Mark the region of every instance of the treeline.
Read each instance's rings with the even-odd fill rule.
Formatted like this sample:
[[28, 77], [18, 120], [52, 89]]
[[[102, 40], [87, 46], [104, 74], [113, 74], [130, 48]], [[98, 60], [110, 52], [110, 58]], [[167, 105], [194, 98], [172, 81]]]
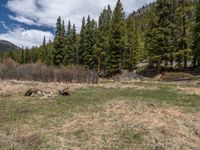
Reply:
[[64, 20], [63, 21], [60, 16], [57, 20], [55, 38], [53, 42], [46, 42], [45, 38], [41, 47], [37, 48], [33, 48], [29, 50], [24, 49], [19, 52], [10, 52], [11, 57], [18, 62], [22, 63], [32, 63], [40, 61], [48, 65], [57, 65], [55, 66], [78, 64], [83, 65], [88, 68], [92, 70], [96, 70], [100, 74], [107, 76], [111, 76], [119, 73], [121, 69], [126, 69], [130, 71], [136, 69], [136, 65], [142, 56], [140, 54], [140, 50], [142, 46], [139, 41], [139, 36], [135, 27], [134, 21], [133, 17], [126, 18], [121, 1], [118, 0], [115, 8], [113, 11], [109, 5], [102, 11], [99, 17], [98, 23], [93, 19], [89, 16], [87, 17], [83, 17], [82, 22], [80, 33], [77, 33], [75, 24], [73, 24], [69, 21], [66, 28]]
[[32, 63], [40, 61], [48, 65], [53, 65], [57, 66], [66, 65], [82, 65], [92, 70], [96, 70], [100, 74], [104, 76], [111, 76], [119, 73], [123, 69], [131, 71], [135, 70], [138, 63], [144, 60], [148, 61], [150, 67], [156, 67], [157, 69], [168, 68], [174, 69], [175, 68], [181, 69], [189, 67], [200, 67], [200, 1], [186, 0], [158, 0], [156, 2], [144, 7], [126, 17], [121, 1], [119, 0], [118, 1], [113, 11], [109, 5], [100, 14], [98, 22], [93, 19], [89, 16], [87, 18], [83, 17], [80, 33], [77, 33], [75, 24], [73, 24], [69, 21], [66, 28], [64, 20], [59, 17], [57, 20], [55, 39], [51, 42], [46, 42], [45, 38], [41, 47], [28, 50], [22, 50], [19, 52], [10, 52], [9, 56], [18, 62], [22, 63]]

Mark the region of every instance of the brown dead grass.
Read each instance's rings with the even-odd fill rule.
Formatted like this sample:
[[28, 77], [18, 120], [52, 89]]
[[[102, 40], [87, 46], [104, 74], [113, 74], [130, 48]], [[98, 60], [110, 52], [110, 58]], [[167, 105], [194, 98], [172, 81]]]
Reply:
[[190, 87], [183, 87], [185, 88], [181, 87], [176, 88], [181, 92], [183, 93], [195, 95], [200, 95], [200, 88]]
[[[170, 106], [161, 106], [158, 104], [151, 103], [138, 100], [133, 102], [128, 99], [121, 99], [114, 99], [104, 104], [97, 104], [97, 108], [82, 112], [73, 112], [69, 117], [63, 118], [62, 123], [57, 126], [51, 126], [51, 129], [47, 129], [38, 125], [37, 127], [29, 122], [23, 123], [19, 120], [8, 127], [12, 128], [12, 133], [9, 131], [2, 133], [0, 131], [0, 145], [11, 145], [17, 146], [21, 149], [34, 149], [35, 144], [37, 149], [48, 148], [60, 150], [66, 149], [69, 150], [101, 150], [106, 149], [113, 150], [117, 150], [121, 149], [130, 150], [136, 149], [141, 150], [157, 149], [162, 150], [199, 150], [200, 144], [200, 112], [184, 112], [180, 107]], [[130, 83], [100, 83], [96, 85], [84, 84], [45, 83], [21, 81], [0, 81], [0, 96], [18, 96], [23, 95], [26, 90], [30, 88], [37, 88], [43, 90], [52, 91], [56, 92], [60, 89], [68, 87], [73, 91], [81, 88], [100, 87], [109, 89], [112, 88], [121, 88], [125, 89], [129, 88], [138, 89], [146, 89], [153, 90], [158, 88], [156, 84], [148, 86], [135, 84], [134, 82]], [[48, 116], [33, 115], [30, 119], [40, 121], [47, 119]], [[26, 114], [29, 110], [29, 109], [21, 107], [15, 110], [18, 113]], [[0, 115], [0, 124], [6, 120], [2, 113]], [[193, 89], [199, 89], [194, 87], [188, 88], [183, 88], [177, 87], [177, 89]]]
[[16, 142], [20, 143], [24, 149], [29, 149], [31, 147], [37, 146], [37, 147], [43, 143], [43, 140], [41, 136], [39, 135], [41, 134], [35, 133], [34, 134], [22, 136], [17, 137], [17, 138]]
[[[74, 113], [71, 118], [65, 119], [60, 127], [55, 127], [50, 130], [45, 130], [45, 128], [35, 128], [29, 124], [24, 124], [10, 136], [5, 135], [0, 138], [0, 144], [10, 143], [13, 145], [18, 145], [20, 149], [33, 149], [36, 145], [36, 149], [41, 145], [47, 141], [44, 140], [48, 139], [46, 144], [51, 146], [51, 148], [61, 150], [65, 149], [82, 150], [90, 150], [94, 149], [99, 150], [105, 149], [114, 150], [123, 149], [124, 144], [124, 149], [129, 150], [135, 149], [139, 150], [148, 149], [167, 149], [165, 150], [177, 149], [198, 150], [200, 146], [200, 112], [192, 113], [185, 113], [180, 109], [176, 107], [166, 108], [161, 107], [154, 104], [142, 102], [137, 102], [133, 103], [127, 100], [114, 100], [105, 104], [96, 112]], [[46, 139], [43, 139], [43, 134]]]
[[[91, 84], [87, 84], [69, 83], [70, 84], [66, 83], [51, 82], [47, 83], [30, 81], [26, 81], [8, 80], [0, 80], [0, 96], [23, 96], [28, 89], [33, 88], [38, 89], [47, 93], [52, 93], [52, 95], [57, 95], [59, 90], [69, 88], [71, 92], [72, 91], [79, 89], [88, 88], [92, 88], [90, 87], [97, 88], [95, 87], [110, 89], [112, 88], [117, 89], [121, 88], [124, 89], [130, 88], [137, 89], [147, 89], [148, 87], [134, 84], [134, 82], [129, 83], [125, 84], [120, 82], [108, 83]], [[149, 87], [150, 90], [154, 90], [158, 88], [156, 86], [154, 87]]]
[[[82, 113], [74, 114], [74, 117], [66, 121], [61, 127], [53, 129], [48, 131], [49, 135], [56, 135], [59, 137], [57, 143], [59, 143], [63, 146], [58, 149], [62, 149], [65, 147], [69, 149], [85, 150], [88, 149], [120, 149], [123, 144], [127, 144], [125, 149], [169, 149], [167, 150], [176, 149], [195, 149], [197, 150], [200, 146], [200, 122], [199, 113], [191, 113], [185, 114], [179, 109], [175, 107], [171, 108], [162, 108], [152, 104], [138, 102], [133, 104], [128, 101], [121, 101], [115, 100], [108, 103], [103, 106], [101, 111], [90, 113]], [[127, 134], [132, 134], [130, 138]], [[140, 136], [142, 137], [137, 137], [136, 135]]]

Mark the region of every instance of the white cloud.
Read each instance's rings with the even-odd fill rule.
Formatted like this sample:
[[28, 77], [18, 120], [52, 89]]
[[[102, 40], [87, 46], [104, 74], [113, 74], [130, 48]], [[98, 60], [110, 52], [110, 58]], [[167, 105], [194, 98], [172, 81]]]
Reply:
[[[47, 26], [51, 27], [55, 27], [56, 20], [60, 15], [66, 22], [71, 19], [71, 22], [76, 24], [77, 28], [80, 29], [82, 17], [89, 15], [97, 21], [99, 15], [103, 8], [109, 4], [110, 4], [113, 9], [117, 1], [118, 0], [8, 0], [6, 7], [11, 11], [15, 13], [15, 15], [7, 15], [10, 19], [29, 25]], [[19, 46], [27, 46], [29, 47], [34, 46], [41, 45], [43, 37], [46, 36], [46, 39], [53, 39], [53, 36], [51, 32], [45, 32], [40, 30], [36, 30], [32, 29], [28, 30], [20, 27], [16, 27], [12, 30], [7, 29], [9, 32], [0, 34], [0, 39], [8, 40]], [[121, 0], [124, 6], [124, 10], [129, 13], [148, 3], [149, 3], [155, 0]], [[5, 27], [5, 24], [0, 23]]]
[[43, 37], [45, 36], [47, 40], [52, 40], [54, 36], [53, 37], [52, 33], [39, 30], [29, 29], [31, 30], [26, 30], [22, 28], [15, 28], [15, 29], [6, 33], [0, 34], [0, 39], [9, 41], [15, 44], [20, 47], [24, 46], [25, 47], [29, 47], [29, 48], [33, 46], [38, 46], [42, 44]]
[[15, 16], [9, 15], [9, 18], [16, 21], [27, 24], [28, 25], [41, 25], [37, 23], [36, 23], [32, 20], [24, 17], [22, 16]]
[[[44, 25], [54, 27], [57, 17], [60, 16], [66, 21], [70, 20], [74, 23], [79, 27], [80, 27], [82, 17], [87, 15], [89, 14], [95, 19], [97, 19], [99, 14], [102, 10], [103, 8], [109, 4], [114, 8], [115, 4], [117, 0], [9, 0], [7, 4], [7, 8], [8, 8], [15, 13], [16, 13], [17, 17], [11, 17], [12, 19], [31, 25], [29, 24], [33, 24]], [[154, 1], [155, 0], [122, 0], [124, 7], [126, 12], [129, 13], [147, 3]]]
[[8, 30], [9, 28], [5, 23], [4, 21], [0, 21], [0, 23], [4, 29]]

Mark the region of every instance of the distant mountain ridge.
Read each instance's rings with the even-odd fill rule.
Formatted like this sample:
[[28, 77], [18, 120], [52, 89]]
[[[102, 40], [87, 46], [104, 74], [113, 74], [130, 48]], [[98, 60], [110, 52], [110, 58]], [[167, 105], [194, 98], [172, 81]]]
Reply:
[[21, 49], [19, 47], [8, 41], [4, 40], [0, 40], [0, 52], [4, 52], [17, 50]]

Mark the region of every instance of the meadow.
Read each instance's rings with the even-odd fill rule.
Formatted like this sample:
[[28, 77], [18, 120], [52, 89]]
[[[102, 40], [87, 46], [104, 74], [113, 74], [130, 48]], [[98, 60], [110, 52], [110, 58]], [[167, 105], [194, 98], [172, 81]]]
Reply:
[[[159, 150], [170, 149], [199, 149], [200, 145], [200, 94], [199, 85], [192, 85], [142, 81], [127, 82], [101, 81], [97, 85], [84, 84], [44, 83], [37, 82], [17, 81], [0, 81], [0, 149], [4, 150], [39, 149], [56, 149], [61, 150], [65, 149], [70, 150], [94, 150], [130, 150], [134, 149], [139, 150], [145, 150], [154, 149]], [[53, 97], [44, 98], [40, 97], [24, 97], [24, 92], [31, 87], [56, 91], [57, 89], [65, 87], [70, 87], [70, 96], [66, 97], [57, 95]]]

